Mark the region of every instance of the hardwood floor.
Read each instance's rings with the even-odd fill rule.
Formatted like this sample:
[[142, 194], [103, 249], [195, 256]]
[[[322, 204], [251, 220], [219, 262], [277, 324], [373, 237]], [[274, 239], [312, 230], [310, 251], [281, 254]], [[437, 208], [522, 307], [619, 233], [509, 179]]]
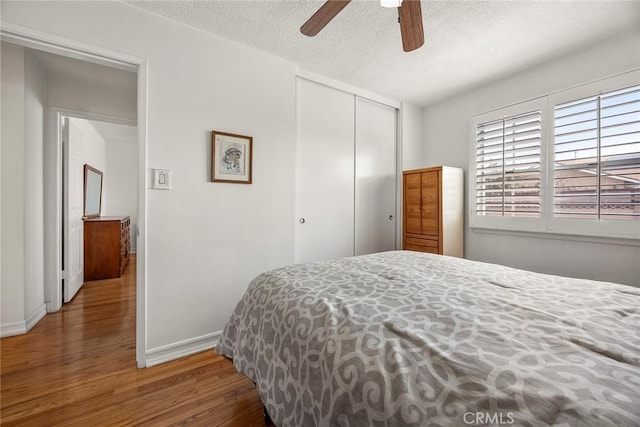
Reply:
[[73, 300], [57, 313], [49, 314], [26, 335], [4, 338], [0, 342], [1, 363], [0, 408], [0, 422], [2, 426], [18, 426], [77, 425], [82, 426], [143, 425], [159, 426], [178, 425], [235, 426], [263, 426], [262, 405], [251, 381], [237, 373], [230, 361], [209, 351], [146, 369], [137, 369], [135, 355], [135, 260], [133, 256], [122, 278], [87, 282]]

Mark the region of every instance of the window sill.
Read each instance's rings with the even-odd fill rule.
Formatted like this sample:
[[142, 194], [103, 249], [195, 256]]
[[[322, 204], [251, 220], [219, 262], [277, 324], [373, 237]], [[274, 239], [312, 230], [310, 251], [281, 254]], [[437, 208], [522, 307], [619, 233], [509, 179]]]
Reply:
[[640, 247], [640, 238], [585, 235], [562, 233], [547, 231], [527, 231], [492, 228], [477, 226], [469, 226], [473, 233], [503, 235], [520, 237], [545, 239], [580, 242], [627, 246], [634, 247]]

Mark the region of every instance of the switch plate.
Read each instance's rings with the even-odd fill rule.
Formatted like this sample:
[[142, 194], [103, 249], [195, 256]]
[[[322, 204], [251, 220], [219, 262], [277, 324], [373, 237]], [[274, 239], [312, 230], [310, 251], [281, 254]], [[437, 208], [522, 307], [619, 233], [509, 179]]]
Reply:
[[167, 190], [171, 189], [171, 171], [166, 169], [153, 169], [153, 180], [152, 189], [158, 189]]

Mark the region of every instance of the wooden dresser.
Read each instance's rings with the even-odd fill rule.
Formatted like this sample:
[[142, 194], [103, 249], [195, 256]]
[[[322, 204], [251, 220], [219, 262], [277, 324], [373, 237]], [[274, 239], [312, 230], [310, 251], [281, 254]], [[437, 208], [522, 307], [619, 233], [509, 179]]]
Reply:
[[463, 169], [443, 166], [406, 171], [403, 172], [403, 249], [462, 257], [463, 253], [463, 243], [464, 211], [463, 204]]
[[120, 277], [129, 260], [130, 246], [130, 217], [104, 217], [88, 218], [84, 220], [84, 280], [89, 281]]

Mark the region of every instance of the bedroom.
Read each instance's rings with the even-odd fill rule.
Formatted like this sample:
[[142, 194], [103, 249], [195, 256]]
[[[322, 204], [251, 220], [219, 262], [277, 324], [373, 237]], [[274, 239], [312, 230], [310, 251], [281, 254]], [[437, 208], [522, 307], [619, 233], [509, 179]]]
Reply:
[[[25, 30], [30, 37], [42, 36], [62, 44], [148, 61], [147, 168], [172, 169], [173, 189], [167, 192], [146, 190], [146, 228], [141, 229], [141, 238], [146, 244], [146, 303], [137, 361], [144, 366], [153, 355], [176, 356], [211, 347], [250, 280], [260, 272], [294, 263], [295, 218], [295, 64], [270, 54], [171, 21], [123, 3], [42, 4], [2, 2], [3, 29]], [[413, 103], [403, 103], [403, 169], [443, 164], [468, 169], [470, 117], [484, 111], [638, 68], [637, 14], [628, 13], [625, 23], [610, 33], [566, 51], [561, 58], [540, 58], [537, 65], [470, 90], [425, 108]], [[516, 233], [484, 233], [465, 228], [465, 254], [469, 258], [551, 273], [633, 284], [640, 275], [639, 245], [617, 240], [580, 238], [552, 239]], [[214, 129], [255, 136], [254, 183], [249, 186], [215, 185], [208, 182], [207, 155], [209, 132]], [[21, 304], [23, 296], [2, 293], [3, 304]], [[11, 267], [2, 265], [3, 288]], [[3, 190], [3, 210], [13, 203]], [[221, 209], [220, 199], [236, 207], [232, 210]], [[3, 261], [7, 251], [3, 233]], [[527, 248], [524, 254], [512, 248]], [[447, 144], [439, 143], [447, 134]]]

